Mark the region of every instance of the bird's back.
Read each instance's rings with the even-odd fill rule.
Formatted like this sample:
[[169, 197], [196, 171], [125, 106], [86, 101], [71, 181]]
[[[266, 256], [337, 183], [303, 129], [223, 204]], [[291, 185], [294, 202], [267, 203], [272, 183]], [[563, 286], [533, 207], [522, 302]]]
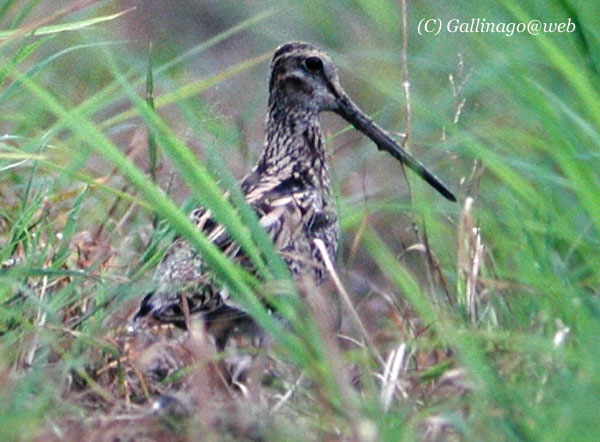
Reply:
[[[314, 239], [321, 239], [326, 246], [332, 260], [337, 250], [338, 234], [337, 218], [331, 193], [329, 176], [325, 162], [324, 154], [303, 156], [305, 150], [292, 148], [294, 143], [305, 143], [307, 139], [299, 138], [288, 130], [282, 128], [279, 133], [267, 140], [266, 152], [270, 143], [278, 143], [277, 149], [288, 148], [289, 154], [274, 160], [264, 156], [251, 173], [239, 183], [247, 203], [257, 214], [260, 226], [265, 229], [294, 276], [310, 277], [316, 285], [325, 280], [325, 272], [320, 253], [315, 244]], [[151, 317], [160, 321], [185, 326], [185, 316], [182, 306], [182, 300], [187, 301], [187, 309], [190, 315], [200, 314], [209, 327], [218, 326], [218, 322], [232, 321], [232, 328], [236, 322], [248, 320], [242, 308], [228, 295], [228, 291], [216, 282], [211, 272], [191, 245], [179, 237], [170, 245], [154, 276], [155, 289], [145, 297], [136, 318]], [[197, 208], [190, 215], [191, 219], [204, 234], [229, 257], [252, 271], [251, 264], [239, 246], [232, 239], [224, 227], [213, 220], [211, 212], [202, 208]], [[308, 128], [306, 120], [295, 128], [305, 127], [303, 133], [315, 132], [311, 139], [321, 151], [325, 148], [316, 118]]]

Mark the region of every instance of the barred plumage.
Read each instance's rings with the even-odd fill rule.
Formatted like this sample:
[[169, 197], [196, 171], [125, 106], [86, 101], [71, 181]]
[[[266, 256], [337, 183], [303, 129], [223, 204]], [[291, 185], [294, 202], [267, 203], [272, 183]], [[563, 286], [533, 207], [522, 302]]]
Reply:
[[[266, 230], [294, 275], [310, 276], [317, 285], [327, 278], [322, 260], [314, 241], [319, 238], [326, 246], [330, 259], [334, 261], [338, 243], [338, 223], [331, 192], [330, 177], [325, 156], [325, 147], [319, 119], [319, 112], [330, 111], [337, 113], [374, 141], [380, 149], [386, 150], [420, 175], [448, 199], [455, 200], [451, 192], [433, 175], [407, 153], [384, 131], [376, 125], [347, 97], [340, 84], [335, 66], [328, 55], [308, 44], [292, 42], [279, 46], [271, 62], [271, 76], [269, 86], [269, 110], [266, 125], [266, 143], [259, 161], [250, 174], [241, 181], [240, 185], [248, 203], [257, 213], [261, 224]], [[230, 300], [222, 289], [214, 284], [209, 271], [192, 247], [178, 238], [169, 248], [155, 275], [156, 290], [144, 298], [134, 321], [149, 316], [160, 321], [186, 326], [180, 300], [185, 299], [190, 314], [200, 313], [217, 340], [218, 346], [223, 346], [233, 328], [252, 322], [244, 312]], [[199, 208], [192, 212], [191, 217], [195, 224], [219, 247], [227, 254], [245, 265], [249, 265], [239, 247], [231, 239], [224, 228], [212, 220], [210, 211]]]

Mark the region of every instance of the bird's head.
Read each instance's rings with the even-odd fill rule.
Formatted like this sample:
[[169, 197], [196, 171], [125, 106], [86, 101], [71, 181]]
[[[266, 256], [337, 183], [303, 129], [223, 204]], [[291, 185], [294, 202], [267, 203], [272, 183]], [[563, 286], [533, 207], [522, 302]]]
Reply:
[[322, 111], [331, 111], [339, 115], [372, 140], [381, 150], [385, 150], [413, 170], [449, 200], [456, 201], [455, 197], [440, 180], [415, 159], [386, 132], [378, 126], [347, 96], [340, 83], [337, 70], [331, 58], [321, 50], [309, 44], [300, 42], [289, 42], [278, 47], [274, 54], [271, 64], [271, 74], [269, 88], [271, 110], [286, 112], [292, 109], [300, 109], [306, 112], [317, 114]]
[[291, 42], [281, 46], [276, 50], [271, 63], [271, 78], [269, 86], [270, 98], [278, 101], [272, 104], [284, 107], [291, 106], [297, 106], [318, 112], [323, 111], [334, 111], [339, 107], [337, 103], [343, 91], [340, 84], [336, 67], [330, 57], [326, 53], [307, 43]]

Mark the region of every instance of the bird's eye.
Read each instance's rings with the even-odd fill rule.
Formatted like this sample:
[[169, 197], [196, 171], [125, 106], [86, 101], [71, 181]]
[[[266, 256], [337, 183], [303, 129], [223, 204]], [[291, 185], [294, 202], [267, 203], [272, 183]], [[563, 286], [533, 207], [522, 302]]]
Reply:
[[304, 64], [307, 70], [311, 72], [316, 73], [322, 72], [323, 68], [323, 64], [322, 60], [318, 57], [314, 56], [310, 56], [312, 57], [309, 57], [304, 60]]

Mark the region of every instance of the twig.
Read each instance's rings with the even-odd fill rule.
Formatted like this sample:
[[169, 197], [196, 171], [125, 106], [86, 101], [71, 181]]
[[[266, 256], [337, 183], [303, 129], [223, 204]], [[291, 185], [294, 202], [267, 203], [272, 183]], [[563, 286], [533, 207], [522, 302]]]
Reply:
[[302, 381], [304, 377], [304, 374], [302, 373], [295, 382], [273, 407], [271, 411], [273, 413], [278, 411], [289, 399], [293, 393]]
[[28, 353], [25, 357], [24, 364], [26, 368], [32, 366], [36, 351], [37, 351], [39, 341], [40, 333], [39, 329], [45, 324], [46, 318], [46, 312], [42, 308], [48, 284], [48, 277], [44, 276], [42, 279], [42, 287], [39, 295], [37, 312], [36, 314], [35, 325], [38, 330], [35, 332], [32, 344], [30, 349]]
[[405, 99], [405, 149], [407, 146], [409, 137], [410, 137], [412, 121], [412, 113], [410, 99], [410, 83], [408, 77], [408, 63], [407, 59], [408, 45], [408, 35], [407, 12], [406, 0], [401, 0], [402, 30], [402, 50], [401, 54], [402, 70], [402, 82]]
[[67, 15], [78, 11], [88, 7], [89, 6], [100, 1], [101, 0], [82, 0], [62, 9], [35, 22], [29, 24], [19, 29], [9, 37], [3, 40], [2, 44], [13, 39], [30, 34], [36, 29], [53, 22]]
[[380, 397], [381, 404], [384, 412], [388, 411], [391, 405], [395, 389], [398, 387], [398, 381], [402, 368], [405, 364], [406, 354], [406, 344], [402, 343], [397, 349], [391, 352], [385, 365], [382, 380], [382, 387]]
[[349, 313], [352, 321], [365, 341], [366, 346], [377, 362], [383, 367], [386, 365], [384, 360], [375, 347], [368, 333], [355, 309], [349, 296], [342, 284], [335, 270], [327, 252], [325, 245], [321, 239], [315, 239], [314, 242], [320, 253], [326, 268], [330, 274], [339, 293], [341, 298]]
[[[402, 84], [405, 100], [405, 136], [402, 145], [410, 153], [409, 140], [411, 135], [412, 119], [412, 111], [410, 97], [410, 84], [408, 76], [408, 24], [406, 0], [401, 0], [402, 32], [401, 68], [402, 80]], [[409, 195], [409, 199], [412, 201], [412, 193], [410, 183], [406, 174], [405, 167], [402, 166], [403, 175], [407, 184], [407, 190]]]

